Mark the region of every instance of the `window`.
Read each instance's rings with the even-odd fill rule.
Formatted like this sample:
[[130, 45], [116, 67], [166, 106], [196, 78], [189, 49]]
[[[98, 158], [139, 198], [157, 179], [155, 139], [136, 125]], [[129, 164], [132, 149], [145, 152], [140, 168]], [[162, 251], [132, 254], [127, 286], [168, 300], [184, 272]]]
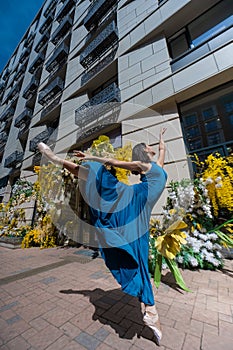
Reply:
[[189, 148], [191, 151], [196, 150], [202, 148], [202, 139], [200, 138], [196, 139], [195, 139], [189, 142]]
[[186, 126], [190, 126], [196, 124], [197, 124], [197, 114], [195, 113], [190, 115], [184, 116], [184, 122]]
[[198, 17], [190, 23], [180, 31], [174, 35], [168, 40], [168, 44], [171, 57], [175, 59], [192, 49], [200, 45], [213, 37], [230, 28], [233, 24], [233, 0], [225, 0], [220, 2]]
[[202, 110], [202, 115], [204, 120], [212, 119], [213, 117], [217, 116], [217, 111], [216, 106], [212, 106], [208, 107]]
[[223, 140], [222, 136], [220, 132], [217, 132], [210, 134], [207, 136], [208, 144], [209, 146], [218, 144], [222, 142]]
[[186, 129], [186, 134], [188, 138], [192, 138], [200, 135], [200, 131], [199, 126], [196, 126], [192, 127], [188, 129]]
[[221, 124], [220, 119], [216, 119], [205, 123], [205, 130], [207, 133], [221, 128]]

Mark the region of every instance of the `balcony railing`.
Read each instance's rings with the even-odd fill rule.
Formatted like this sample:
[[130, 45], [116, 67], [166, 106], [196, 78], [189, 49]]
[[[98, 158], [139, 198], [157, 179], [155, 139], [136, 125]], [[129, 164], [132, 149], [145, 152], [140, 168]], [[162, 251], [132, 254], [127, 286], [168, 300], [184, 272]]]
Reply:
[[31, 120], [33, 113], [32, 109], [26, 108], [15, 120], [14, 126], [16, 127], [20, 127], [22, 124], [26, 123]]
[[44, 61], [45, 57], [45, 55], [41, 53], [38, 53], [37, 57], [36, 57], [32, 63], [29, 68], [29, 71], [32, 75], [38, 67], [41, 66]]
[[19, 58], [19, 63], [23, 63], [28, 56], [29, 56], [30, 52], [30, 48], [28, 47], [26, 48], [25, 48]]
[[32, 159], [32, 166], [39, 165], [41, 161], [42, 155], [41, 153], [38, 153], [34, 155]]
[[15, 110], [14, 108], [10, 107], [6, 109], [0, 116], [0, 122], [6, 121], [12, 118], [14, 114]]
[[46, 30], [47, 32], [52, 24], [53, 20], [53, 17], [50, 13], [42, 25], [39, 30], [40, 33], [43, 34], [44, 34]]
[[0, 92], [2, 92], [5, 88], [6, 85], [5, 82], [1, 82], [0, 85]]
[[14, 98], [14, 97], [17, 98], [19, 94], [20, 91], [19, 86], [18, 84], [17, 84], [13, 86], [7, 95], [5, 99], [6, 102]]
[[18, 139], [22, 140], [26, 139], [29, 132], [29, 127], [30, 123], [28, 122], [26, 123], [25, 124], [25, 125], [20, 128], [18, 134]]
[[5, 176], [0, 179], [0, 188], [2, 188], [6, 187], [8, 183], [9, 175]]
[[116, 0], [98, 0], [94, 2], [89, 9], [87, 14], [85, 18], [84, 19], [84, 26], [85, 26], [87, 30], [90, 30], [92, 27], [97, 25], [99, 21], [111, 8], [116, 2]]
[[16, 74], [14, 79], [17, 80], [19, 80], [22, 76], [24, 73], [26, 69], [25, 65], [21, 65]]
[[26, 39], [24, 43], [24, 47], [31, 47], [33, 42], [33, 40], [35, 36], [35, 32], [31, 32], [27, 39]]
[[49, 139], [51, 134], [53, 133], [54, 129], [50, 127], [40, 133], [35, 137], [31, 140], [30, 139], [29, 149], [31, 152], [35, 152], [37, 149], [37, 147], [38, 143], [42, 142], [46, 143]]
[[56, 77], [44, 90], [43, 89], [39, 95], [38, 100], [38, 101], [41, 105], [45, 105], [45, 104], [50, 102], [54, 97], [58, 93], [63, 90], [64, 82], [60, 77]]
[[33, 77], [28, 85], [25, 89], [23, 93], [23, 98], [28, 99], [30, 99], [34, 93], [35, 93], [37, 89], [39, 84], [39, 80], [34, 77]]
[[49, 72], [55, 71], [53, 70], [64, 60], [64, 58], [67, 58], [69, 50], [69, 48], [64, 44], [66, 43], [62, 43], [54, 52], [52, 56], [48, 61], [46, 65], [46, 70]]
[[112, 108], [112, 102], [120, 102], [120, 91], [116, 83], [112, 83], [99, 93], [92, 98], [87, 102], [80, 107], [75, 111], [75, 124], [82, 128], [92, 122]]
[[41, 113], [40, 120], [41, 120], [46, 116], [59, 105], [60, 101], [60, 95], [59, 97], [53, 100], [47, 107], [43, 109]]
[[58, 21], [60, 23], [63, 19], [71, 10], [74, 6], [75, 6], [76, 2], [75, 0], [66, 0], [58, 13], [56, 17], [56, 21]]
[[47, 8], [44, 13], [44, 17], [47, 17], [54, 12], [56, 4], [57, 4], [57, 0], [52, 0]]
[[8, 138], [8, 136], [6, 132], [4, 131], [3, 130], [0, 134], [0, 145], [5, 144]]
[[54, 45], [55, 45], [65, 36], [72, 26], [73, 21], [71, 17], [70, 16], [66, 16], [59, 25], [53, 34], [51, 40]]
[[38, 43], [35, 48], [35, 51], [38, 53], [44, 49], [45, 45], [48, 43], [49, 35], [48, 33], [45, 33]]
[[84, 72], [81, 78], [81, 85], [83, 85], [89, 81], [90, 79], [96, 75], [101, 71], [108, 65], [112, 62], [115, 56], [116, 52], [116, 50], [113, 50], [112, 52], [105, 57], [92, 68], [89, 70]]
[[9, 68], [6, 68], [4, 72], [3, 73], [2, 78], [5, 82], [9, 76], [11, 72]]
[[9, 156], [5, 159], [5, 161], [4, 166], [8, 168], [12, 168], [16, 166], [19, 163], [23, 161], [23, 158], [24, 152], [21, 152], [17, 150], [14, 152]]
[[117, 27], [114, 21], [113, 21], [108, 25], [103, 29], [103, 30], [86, 48], [82, 53], [80, 56], [80, 63], [85, 67], [86, 67], [91, 64], [108, 50], [110, 47], [115, 45], [118, 39], [118, 32]]

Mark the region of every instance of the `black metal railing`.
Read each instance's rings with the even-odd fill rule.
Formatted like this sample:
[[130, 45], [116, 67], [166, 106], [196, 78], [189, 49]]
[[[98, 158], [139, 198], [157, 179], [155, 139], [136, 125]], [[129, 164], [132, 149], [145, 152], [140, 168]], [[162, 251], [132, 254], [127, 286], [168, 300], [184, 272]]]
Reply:
[[45, 89], [41, 91], [38, 98], [38, 102], [42, 105], [43, 105], [50, 102], [54, 97], [58, 93], [63, 90], [64, 82], [60, 77], [56, 77]]
[[41, 113], [40, 120], [41, 120], [53, 110], [59, 105], [60, 101], [60, 96], [56, 98], [47, 106], [47, 107], [43, 109]]
[[59, 25], [53, 34], [51, 38], [52, 43], [55, 45], [65, 36], [72, 26], [73, 20], [69, 15], [65, 17]]
[[62, 44], [58, 46], [56, 50], [54, 52], [52, 56], [48, 61], [45, 68], [46, 68], [47, 71], [50, 72], [54, 71], [59, 63], [65, 59], [63, 58], [67, 58], [69, 50], [68, 46], [63, 42]]
[[41, 161], [42, 155], [41, 153], [38, 153], [34, 155], [32, 159], [32, 166], [39, 165]]
[[9, 76], [11, 72], [9, 68], [6, 68], [3, 73], [2, 78], [5, 82]]
[[31, 32], [27, 39], [26, 39], [24, 43], [24, 47], [31, 47], [33, 42], [33, 40], [35, 36], [35, 32]]
[[81, 78], [81, 85], [83, 85], [86, 83], [101, 71], [108, 65], [113, 61], [116, 53], [116, 50], [113, 49], [109, 54], [100, 61], [92, 68], [84, 72]]
[[115, 45], [118, 40], [118, 30], [114, 20], [112, 22], [107, 25], [103, 30], [86, 48], [82, 53], [80, 56], [80, 63], [85, 67], [86, 67], [96, 61], [96, 59], [105, 53], [111, 47], [115, 46]]
[[8, 183], [9, 175], [5, 176], [0, 179], [0, 188], [2, 188], [6, 187]]
[[21, 65], [17, 72], [16, 73], [14, 80], [15, 78], [15, 80], [19, 80], [22, 76], [24, 73], [26, 69], [25, 65]]
[[23, 126], [22, 124], [21, 126], [18, 133], [18, 138], [22, 140], [25, 139], [29, 132], [29, 128], [30, 122], [26, 122]]
[[4, 166], [8, 168], [12, 168], [16, 166], [19, 163], [23, 161], [23, 158], [24, 152], [21, 152], [17, 150], [15, 151], [9, 156], [5, 159], [5, 161]]
[[81, 128], [92, 122], [112, 108], [112, 103], [117, 101], [117, 103], [121, 101], [120, 95], [120, 91], [116, 83], [112, 83], [80, 107], [75, 111], [75, 123]]
[[49, 14], [45, 21], [44, 22], [41, 26], [39, 30], [40, 33], [43, 34], [46, 32], [44, 31], [48, 31], [51, 26], [53, 21], [53, 17], [52, 14]]
[[0, 116], [0, 122], [1, 122], [11, 119], [13, 117], [15, 109], [12, 107], [10, 107], [6, 109]]
[[48, 33], [45, 33], [38, 43], [35, 48], [35, 51], [38, 53], [43, 50], [46, 44], [48, 43], [49, 35]]
[[38, 54], [32, 63], [29, 68], [29, 72], [32, 74], [34, 73], [37, 68], [43, 64], [45, 57], [45, 55], [40, 52], [39, 54], [38, 52]]
[[30, 139], [29, 149], [31, 152], [35, 152], [37, 149], [37, 147], [38, 143], [42, 142], [46, 142], [45, 143], [49, 140], [50, 135], [53, 133], [54, 129], [50, 127], [47, 128], [47, 129], [40, 133], [35, 137], [31, 140]]
[[56, 21], [58, 21], [60, 23], [67, 14], [71, 11], [74, 6], [75, 6], [76, 2], [75, 0], [66, 0], [61, 8], [58, 13], [56, 17]]
[[0, 132], [0, 145], [5, 144], [8, 138], [8, 136], [6, 132], [5, 131], [1, 131], [3, 132]]
[[31, 120], [33, 113], [32, 109], [28, 108], [26, 108], [20, 115], [19, 114], [15, 120], [14, 125], [16, 127], [21, 127], [19, 126], [23, 123], [25, 123]]
[[116, 2], [116, 0], [98, 0], [94, 2], [89, 9], [87, 14], [85, 18], [84, 19], [84, 25], [88, 31], [89, 30], [92, 28], [92, 27], [97, 25], [101, 18], [103, 18], [105, 15], [111, 8]]
[[30, 52], [30, 48], [28, 47], [26, 48], [25, 48], [19, 58], [19, 63], [23, 63], [28, 56], [29, 56]]
[[44, 13], [44, 17], [50, 16], [48, 15], [52, 13], [55, 11], [55, 7], [57, 2], [57, 0], [52, 0], [48, 6]]
[[23, 98], [28, 99], [30, 99], [32, 96], [36, 91], [39, 85], [39, 80], [35, 78], [37, 77], [32, 77], [31, 81], [30, 82], [26, 88], [24, 89], [23, 94]]
[[5, 101], [7, 101], [12, 99], [16, 96], [17, 98], [20, 91], [19, 86], [18, 84], [17, 84], [13, 86], [7, 95], [5, 99]]

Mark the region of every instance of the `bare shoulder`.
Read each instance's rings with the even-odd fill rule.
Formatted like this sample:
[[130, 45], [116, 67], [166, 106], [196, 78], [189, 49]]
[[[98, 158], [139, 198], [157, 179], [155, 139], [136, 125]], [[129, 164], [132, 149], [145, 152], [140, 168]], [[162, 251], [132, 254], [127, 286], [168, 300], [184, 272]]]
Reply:
[[151, 169], [152, 165], [152, 163], [146, 163], [139, 161], [135, 161], [135, 162], [137, 166], [140, 170], [141, 173], [145, 173]]

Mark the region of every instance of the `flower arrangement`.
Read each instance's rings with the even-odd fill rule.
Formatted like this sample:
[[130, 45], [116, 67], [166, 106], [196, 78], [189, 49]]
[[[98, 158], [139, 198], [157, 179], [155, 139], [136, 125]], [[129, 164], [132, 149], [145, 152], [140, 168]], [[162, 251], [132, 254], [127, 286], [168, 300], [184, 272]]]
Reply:
[[[222, 247], [233, 247], [233, 220], [232, 216], [233, 184], [233, 171], [228, 162], [228, 160], [218, 155], [210, 155], [204, 162], [200, 162], [196, 156], [195, 161], [199, 168], [197, 176], [194, 180], [184, 179], [179, 182], [171, 182], [166, 204], [164, 208], [161, 221], [152, 220], [150, 230], [150, 259], [149, 264], [151, 272], [155, 274], [155, 281], [158, 285], [157, 279], [159, 266], [163, 263], [172, 270], [171, 265], [167, 259], [172, 259], [174, 267], [176, 263], [183, 268], [191, 268], [214, 269], [223, 267]], [[168, 224], [175, 221], [176, 227], [171, 225], [170, 230]], [[175, 228], [183, 229], [179, 234]], [[163, 258], [158, 261], [159, 253]], [[183, 282], [179, 285], [184, 286]], [[225, 191], [229, 193], [224, 195]]]

